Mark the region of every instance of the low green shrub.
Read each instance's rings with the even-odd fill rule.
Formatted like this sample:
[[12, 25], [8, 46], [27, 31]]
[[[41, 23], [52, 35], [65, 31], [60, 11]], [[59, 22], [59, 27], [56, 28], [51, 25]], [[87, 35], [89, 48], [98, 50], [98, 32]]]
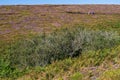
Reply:
[[55, 60], [59, 60], [72, 56], [78, 56], [83, 52], [91, 50], [101, 50], [105, 48], [110, 48], [114, 46], [119, 44], [120, 40], [120, 38], [119, 34], [116, 33], [118, 32], [108, 31], [110, 32], [104, 31], [94, 31], [82, 28], [76, 27], [78, 28], [72, 29], [74, 30], [66, 29], [68, 28], [55, 32], [54, 32], [50, 34], [44, 34], [33, 37], [35, 38], [29, 39], [20, 40], [9, 46], [8, 50], [7, 50], [9, 55], [10, 65], [19, 68], [25, 68], [29, 66], [29, 67], [36, 66], [44, 66], [51, 63], [52, 62], [57, 61]]

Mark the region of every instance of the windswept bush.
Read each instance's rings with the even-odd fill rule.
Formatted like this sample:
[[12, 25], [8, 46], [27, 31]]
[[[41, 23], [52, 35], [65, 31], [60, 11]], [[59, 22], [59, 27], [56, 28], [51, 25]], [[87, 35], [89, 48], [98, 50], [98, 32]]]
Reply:
[[73, 30], [67, 29], [65, 29], [45, 35], [45, 34], [40, 35], [35, 37], [31, 39], [21, 40], [11, 45], [9, 49], [10, 49], [10, 59], [11, 65], [16, 67], [23, 68], [30, 66], [43, 66], [49, 64], [54, 61], [64, 59], [64, 58], [72, 56], [72, 55], [79, 56], [79, 54], [85, 51], [102, 49], [106, 48], [110, 48], [118, 44], [120, 40], [119, 34], [117, 34], [117, 32], [108, 31], [110, 32], [104, 31], [93, 31], [81, 28], [77, 28]]

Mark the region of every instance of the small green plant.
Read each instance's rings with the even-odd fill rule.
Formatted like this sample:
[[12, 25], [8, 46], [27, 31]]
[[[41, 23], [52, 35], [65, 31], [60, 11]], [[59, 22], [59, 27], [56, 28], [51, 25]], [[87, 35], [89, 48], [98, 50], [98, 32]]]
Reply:
[[82, 80], [83, 78], [82, 74], [80, 72], [76, 72], [78, 73], [74, 73], [71, 77], [70, 80]]
[[117, 70], [109, 70], [103, 73], [101, 77], [100, 75], [100, 78], [97, 79], [100, 80], [120, 80], [120, 69], [115, 69]]
[[0, 59], [0, 77], [10, 77], [10, 73], [11, 75], [15, 69], [10, 66], [10, 63], [5, 61], [6, 60]]

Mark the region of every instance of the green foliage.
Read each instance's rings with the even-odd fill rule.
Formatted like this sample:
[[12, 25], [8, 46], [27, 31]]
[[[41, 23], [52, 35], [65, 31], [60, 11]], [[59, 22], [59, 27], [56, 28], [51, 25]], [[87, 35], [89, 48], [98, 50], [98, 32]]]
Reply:
[[11, 74], [12, 74], [14, 70], [15, 69], [11, 67], [9, 62], [7, 62], [2, 59], [0, 59], [0, 77], [7, 77]]
[[[75, 54], [76, 56], [80, 56], [78, 55], [81, 54], [81, 53], [86, 52], [90, 50], [101, 50], [105, 48], [111, 48], [114, 46], [119, 44], [120, 38], [118, 33], [117, 35], [117, 32], [108, 31], [110, 32], [104, 31], [95, 31], [84, 29], [85, 28], [76, 27], [75, 29], [71, 30], [66, 28], [57, 32], [53, 32], [53, 33], [47, 35], [45, 34], [40, 35], [35, 37], [31, 39], [19, 40], [19, 41], [14, 43], [13, 45], [12, 43], [8, 49], [8, 54], [10, 54], [10, 64], [18, 68], [24, 68], [32, 66], [44, 66], [53, 62], [57, 60], [60, 60], [65, 58], [70, 57], [70, 56]], [[77, 50], [81, 49], [81, 52]]]
[[78, 73], [75, 73], [72, 75], [70, 80], [82, 80], [83, 78], [82, 74], [80, 72], [76, 72]]
[[25, 75], [24, 74], [29, 72], [27, 68], [22, 70], [21, 71], [10, 65], [10, 62], [3, 59], [0, 59], [0, 78], [5, 78], [6, 77], [14, 79], [18, 77], [19, 76]]
[[103, 73], [102, 76], [99, 76], [101, 77], [97, 80], [120, 80], [120, 69], [115, 69], [117, 70], [109, 70]]

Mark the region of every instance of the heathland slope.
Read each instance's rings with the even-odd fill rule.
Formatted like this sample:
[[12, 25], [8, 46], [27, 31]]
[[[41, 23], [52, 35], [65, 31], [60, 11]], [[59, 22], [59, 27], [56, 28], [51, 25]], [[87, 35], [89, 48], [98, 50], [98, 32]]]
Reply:
[[[39, 32], [48, 31], [52, 30], [52, 29], [61, 27], [62, 26], [66, 26], [78, 24], [93, 25], [99, 22], [101, 22], [101, 20], [105, 20], [110, 19], [108, 20], [113, 20], [113, 18], [119, 19], [120, 9], [120, 5], [31, 5], [18, 5], [14, 6], [0, 6], [0, 38], [9, 40], [12, 36], [12, 38], [22, 35]], [[96, 15], [92, 16], [87, 15], [88, 11], [94, 11]], [[9, 35], [9, 39], [8, 37]], [[116, 16], [117, 15], [119, 16]]]
[[[0, 80], [56, 80], [120, 80], [120, 5], [19, 5], [13, 6], [0, 6]], [[90, 11], [94, 11], [95, 13], [94, 15], [90, 15], [86, 14]]]

